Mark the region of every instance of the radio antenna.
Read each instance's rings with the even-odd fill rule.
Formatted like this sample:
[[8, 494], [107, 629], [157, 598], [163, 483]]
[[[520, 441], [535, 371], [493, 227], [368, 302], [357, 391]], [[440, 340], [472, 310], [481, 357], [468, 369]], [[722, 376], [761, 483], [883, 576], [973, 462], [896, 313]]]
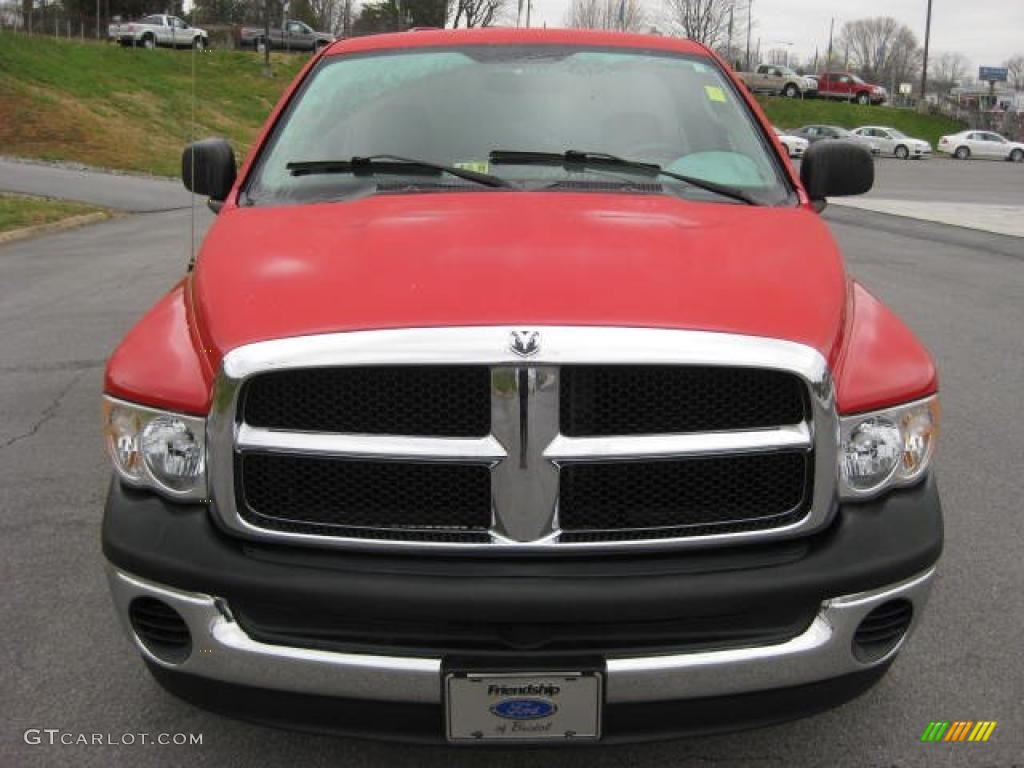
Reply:
[[[196, 66], [197, 46], [194, 37], [191, 46], [191, 85], [190, 144], [195, 143]], [[188, 267], [188, 271], [192, 271], [196, 263], [195, 246], [195, 194], [189, 189], [190, 205], [190, 249]], [[195, 180], [195, 153], [190, 151], [190, 178]], [[198, 17], [198, 9], [193, 2], [192, 14], [193, 16], [192, 23], [193, 28]]]

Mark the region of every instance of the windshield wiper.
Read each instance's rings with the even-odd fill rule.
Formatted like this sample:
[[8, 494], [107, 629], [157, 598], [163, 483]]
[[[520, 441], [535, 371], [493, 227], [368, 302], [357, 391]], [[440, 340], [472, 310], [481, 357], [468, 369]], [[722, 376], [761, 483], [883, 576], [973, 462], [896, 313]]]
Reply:
[[761, 205], [758, 200], [741, 189], [700, 178], [667, 171], [658, 164], [636, 160], [627, 159], [606, 153], [575, 150], [570, 149], [563, 153], [525, 151], [495, 150], [490, 153], [489, 160], [491, 164], [538, 164], [543, 165], [560, 164], [569, 170], [586, 167], [626, 170], [633, 170], [653, 176], [665, 176], [701, 189], [751, 205]]
[[386, 154], [381, 154], [363, 157], [354, 156], [348, 160], [322, 160], [289, 162], [286, 167], [294, 177], [318, 174], [349, 173], [354, 175], [401, 174], [417, 170], [433, 171], [439, 174], [444, 173], [489, 187], [500, 188], [519, 188], [511, 182], [498, 176], [462, 168], [416, 159]]

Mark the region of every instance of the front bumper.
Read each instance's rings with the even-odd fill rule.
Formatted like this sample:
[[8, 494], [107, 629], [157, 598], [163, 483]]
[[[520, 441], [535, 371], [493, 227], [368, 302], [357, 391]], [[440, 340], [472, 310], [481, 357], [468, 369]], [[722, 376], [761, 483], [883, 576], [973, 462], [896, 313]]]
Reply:
[[[876, 607], [899, 597], [913, 604], [912, 632], [926, 603], [942, 542], [941, 512], [933, 479], [880, 500], [841, 507], [831, 529], [794, 547], [775, 545], [751, 552], [635, 557], [629, 560], [489, 562], [482, 560], [449, 561], [319, 552], [298, 554], [238, 542], [215, 529], [204, 506], [184, 507], [113, 484], [104, 522], [104, 546], [116, 611], [158, 680], [169, 690], [200, 705], [250, 719], [310, 729], [434, 741], [443, 740], [442, 678], [448, 668], [494, 669], [511, 665], [530, 671], [567, 667], [568, 661], [529, 651], [484, 659], [455, 654], [343, 650], [253, 639], [231, 610], [258, 598], [290, 604], [289, 609], [312, 614], [337, 605], [348, 615], [398, 614], [412, 619], [547, 620], [568, 614], [581, 622], [607, 616], [631, 620], [662, 618], [665, 611], [694, 616], [706, 614], [710, 605], [737, 611], [765, 605], [788, 606], [810, 602], [818, 607], [809, 625], [787, 640], [738, 646], [626, 653], [579, 659], [580, 668], [600, 667], [605, 677], [605, 741], [633, 740], [779, 721], [824, 709], [855, 696], [880, 677], [906, 640], [870, 664], [854, 658], [851, 639], [861, 620]], [[179, 663], [168, 663], [149, 652], [131, 630], [127, 610], [133, 599], [147, 595], [177, 609], [193, 634], [192, 654]]]
[[[229, 606], [211, 595], [180, 591], [140, 579], [115, 568], [109, 568], [109, 582], [117, 612], [141, 654], [152, 664], [205, 678], [263, 688], [333, 697], [440, 704], [444, 659], [344, 653], [262, 643], [250, 638], [233, 619]], [[839, 596], [825, 602], [807, 630], [787, 642], [767, 646], [606, 659], [604, 672], [607, 704], [705, 698], [781, 688], [817, 682], [859, 672], [890, 660], [898, 651], [904, 640], [879, 661], [865, 665], [852, 655], [853, 635], [862, 619], [874, 609], [894, 599], [907, 599], [915, 606], [911, 631], [927, 600], [935, 571], [931, 569], [913, 578], [870, 592]], [[139, 597], [154, 597], [173, 607], [187, 622], [193, 637], [193, 652], [185, 661], [172, 665], [153, 655], [138, 639], [127, 620], [129, 603]]]

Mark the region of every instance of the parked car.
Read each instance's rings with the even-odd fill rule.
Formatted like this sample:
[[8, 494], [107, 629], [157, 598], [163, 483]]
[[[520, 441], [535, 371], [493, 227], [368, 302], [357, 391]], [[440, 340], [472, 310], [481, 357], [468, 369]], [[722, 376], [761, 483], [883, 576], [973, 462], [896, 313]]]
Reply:
[[1024, 162], [1024, 143], [1009, 140], [999, 134], [989, 131], [968, 130], [955, 134], [940, 137], [936, 150], [951, 155], [957, 159], [965, 160], [972, 157], [1001, 159], [1017, 162]]
[[162, 14], [157, 14], [144, 17], [138, 21], [124, 23], [120, 22], [109, 25], [108, 30], [109, 37], [124, 46], [138, 46], [149, 48], [164, 46], [176, 48], [184, 47], [209, 48], [209, 37], [206, 30], [191, 26], [179, 17]]
[[825, 98], [836, 99], [854, 102], [863, 105], [876, 105], [884, 103], [888, 97], [885, 87], [868, 83], [852, 72], [830, 72], [817, 75], [818, 89], [818, 95]]
[[811, 144], [825, 140], [844, 140], [854, 142], [866, 148], [874, 155], [880, 154], [880, 149], [878, 145], [872, 138], [855, 134], [849, 130], [838, 126], [813, 124], [802, 127], [789, 132], [793, 135], [804, 138]]
[[879, 148], [880, 154], [894, 156], [901, 159], [931, 157], [933, 149], [930, 143], [924, 140], [912, 138], [895, 128], [880, 126], [865, 126], [852, 130], [853, 134], [866, 139]]
[[874, 162], [862, 146], [836, 140], [809, 147], [798, 177], [749, 93], [714, 54], [693, 40], [581, 30], [481, 28], [365, 36], [334, 44], [295, 80], [239, 174], [230, 142], [210, 138], [189, 146], [182, 157], [183, 183], [220, 210], [191, 269], [128, 333], [108, 362], [104, 385], [104, 434], [114, 468], [101, 533], [116, 614], [156, 680], [175, 695], [218, 711], [296, 727], [465, 745], [616, 742], [800, 717], [849, 700], [880, 680], [922, 617], [942, 545], [942, 512], [931, 468], [939, 420], [936, 371], [928, 353], [907, 327], [854, 279], [819, 211], [829, 196], [861, 194], [874, 182]]
[[[271, 28], [269, 39], [271, 49], [283, 49], [316, 51], [333, 42], [336, 38], [333, 34], [316, 31], [303, 22], [296, 20], [288, 20], [283, 28]], [[267, 38], [265, 27], [252, 26], [254, 27], [242, 27], [239, 31], [238, 43], [244, 47], [259, 47]]]
[[781, 143], [786, 147], [788, 153], [791, 158], [799, 158], [803, 156], [809, 145], [809, 141], [805, 138], [787, 133], [773, 126], [773, 130]]
[[751, 91], [781, 95], [792, 98], [803, 96], [813, 96], [817, 92], [818, 84], [815, 78], [800, 75], [789, 67], [777, 65], [759, 65], [754, 72], [737, 72], [736, 74]]

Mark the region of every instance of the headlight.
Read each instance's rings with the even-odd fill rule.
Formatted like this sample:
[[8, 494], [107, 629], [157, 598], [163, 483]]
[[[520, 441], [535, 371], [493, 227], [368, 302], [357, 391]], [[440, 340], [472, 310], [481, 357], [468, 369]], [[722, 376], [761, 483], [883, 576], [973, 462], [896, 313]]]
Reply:
[[197, 500], [206, 498], [205, 454], [205, 419], [136, 405], [104, 396], [103, 404], [105, 442], [116, 472], [126, 483], [138, 487], [150, 488], [173, 498], [185, 500]]
[[840, 496], [847, 499], [862, 499], [875, 496], [891, 488], [908, 485], [918, 480], [925, 474], [934, 453], [939, 428], [940, 410], [938, 398], [934, 396], [910, 404], [841, 419], [839, 460]]

